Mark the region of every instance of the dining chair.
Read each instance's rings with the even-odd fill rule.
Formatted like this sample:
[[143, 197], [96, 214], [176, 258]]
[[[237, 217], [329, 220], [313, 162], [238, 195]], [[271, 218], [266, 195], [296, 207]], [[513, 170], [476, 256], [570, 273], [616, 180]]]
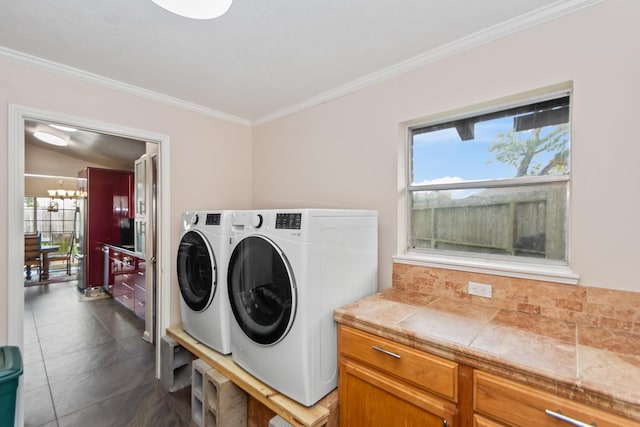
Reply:
[[26, 268], [26, 276], [27, 280], [31, 280], [32, 270], [33, 267], [37, 267], [38, 277], [40, 280], [42, 273], [42, 263], [40, 249], [41, 238], [39, 234], [25, 234], [24, 239], [24, 264]]
[[66, 261], [66, 269], [67, 275], [71, 275], [71, 259], [74, 245], [75, 241], [75, 233], [70, 233], [63, 239], [61, 247], [65, 252], [55, 252], [48, 255], [49, 262], [62, 261]]

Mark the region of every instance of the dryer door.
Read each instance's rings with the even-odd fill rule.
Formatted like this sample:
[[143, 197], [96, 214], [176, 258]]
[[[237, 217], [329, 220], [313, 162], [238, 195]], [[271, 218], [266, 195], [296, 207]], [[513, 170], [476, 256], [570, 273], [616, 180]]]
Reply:
[[184, 234], [180, 242], [177, 259], [177, 272], [180, 292], [184, 301], [191, 310], [198, 312], [205, 310], [210, 304], [215, 294], [217, 279], [217, 269], [215, 256], [207, 240], [201, 233], [196, 230], [192, 230]]
[[228, 269], [228, 285], [230, 305], [235, 318], [239, 326], [250, 339], [259, 344], [270, 345], [277, 343], [287, 334], [294, 320], [296, 309], [296, 287], [290, 266], [285, 256], [272, 241], [261, 236], [247, 236], [239, 242], [232, 253]]

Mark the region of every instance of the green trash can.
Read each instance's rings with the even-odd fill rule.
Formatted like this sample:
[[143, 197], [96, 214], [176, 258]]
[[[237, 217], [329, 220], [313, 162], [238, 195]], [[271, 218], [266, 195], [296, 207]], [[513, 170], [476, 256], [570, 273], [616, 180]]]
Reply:
[[0, 425], [5, 426], [14, 426], [15, 420], [16, 394], [19, 381], [19, 377], [23, 372], [22, 359], [19, 347], [11, 346], [0, 347]]

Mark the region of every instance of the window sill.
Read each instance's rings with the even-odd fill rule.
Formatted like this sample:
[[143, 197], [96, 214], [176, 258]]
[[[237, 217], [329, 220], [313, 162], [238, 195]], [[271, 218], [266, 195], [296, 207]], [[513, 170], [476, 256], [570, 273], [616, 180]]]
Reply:
[[439, 268], [511, 277], [567, 284], [577, 284], [580, 276], [575, 273], [567, 266], [501, 261], [482, 258], [458, 257], [434, 254], [412, 253], [405, 253], [393, 257], [393, 261], [397, 263]]

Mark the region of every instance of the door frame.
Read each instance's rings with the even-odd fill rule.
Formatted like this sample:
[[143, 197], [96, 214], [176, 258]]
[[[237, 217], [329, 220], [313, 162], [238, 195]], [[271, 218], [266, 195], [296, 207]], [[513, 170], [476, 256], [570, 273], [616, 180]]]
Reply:
[[[158, 232], [158, 261], [156, 265], [158, 282], [156, 301], [158, 306], [156, 321], [156, 377], [160, 378], [160, 347], [157, 343], [170, 325], [170, 235], [170, 139], [168, 135], [84, 118], [9, 103], [8, 110], [8, 162], [7, 247], [14, 250], [8, 251], [8, 266], [6, 274], [6, 282], [8, 286], [8, 344], [24, 348], [24, 309], [23, 262], [22, 257], [24, 242], [23, 238], [24, 222], [23, 202], [24, 198], [25, 148], [25, 120], [30, 119], [63, 123], [73, 126], [158, 144]], [[18, 398], [19, 419], [23, 418], [21, 401], [23, 390], [20, 386]]]

